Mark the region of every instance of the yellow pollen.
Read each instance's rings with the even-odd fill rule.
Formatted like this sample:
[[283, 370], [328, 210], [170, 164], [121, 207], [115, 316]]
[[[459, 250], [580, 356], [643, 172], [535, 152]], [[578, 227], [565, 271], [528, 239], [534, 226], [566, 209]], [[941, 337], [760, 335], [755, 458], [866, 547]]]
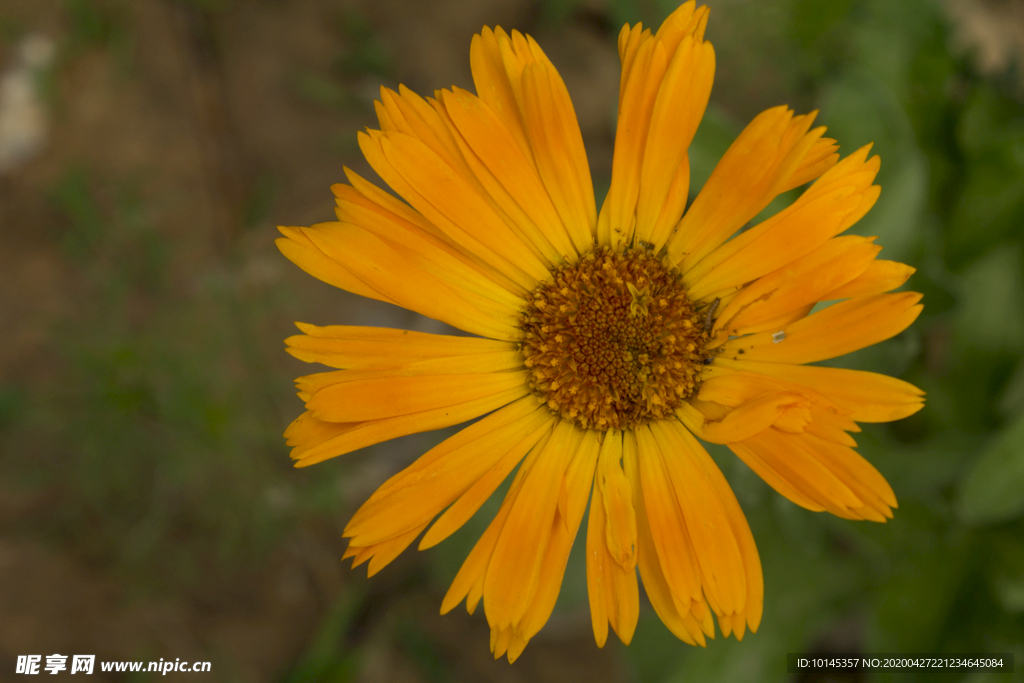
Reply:
[[520, 346], [525, 365], [530, 371], [530, 387], [554, 412], [584, 428], [604, 430], [628, 428], [667, 417], [698, 388], [703, 367], [702, 353], [709, 336], [701, 317], [687, 296], [679, 275], [648, 250], [633, 247], [620, 252], [603, 246], [583, 256], [578, 263], [553, 270], [551, 279], [538, 287], [519, 318], [524, 340]]

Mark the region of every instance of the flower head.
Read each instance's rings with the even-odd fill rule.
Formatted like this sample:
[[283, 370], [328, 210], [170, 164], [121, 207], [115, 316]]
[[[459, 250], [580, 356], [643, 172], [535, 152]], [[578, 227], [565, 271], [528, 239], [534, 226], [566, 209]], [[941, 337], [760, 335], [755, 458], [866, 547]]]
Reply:
[[[709, 101], [715, 54], [703, 37], [708, 11], [688, 1], [655, 32], [625, 25], [618, 39], [622, 71], [611, 187], [599, 213], [576, 117], [564, 83], [538, 45], [529, 36], [485, 28], [471, 43], [471, 64], [477, 95], [454, 87], [425, 100], [404, 87], [383, 90], [377, 109], [381, 129], [359, 134], [360, 147], [373, 168], [405, 203], [346, 169], [349, 184], [334, 185], [338, 222], [284, 229], [278, 246], [299, 267], [330, 284], [446, 322], [475, 336], [446, 336], [383, 328], [298, 325], [304, 334], [287, 339], [290, 354], [339, 369], [297, 379], [307, 410], [285, 432], [300, 467], [400, 436], [476, 420], [383, 484], [348, 522], [349, 556], [375, 573], [422, 535], [419, 548], [432, 547], [464, 524], [513, 471], [513, 481], [499, 512], [467, 558], [443, 602], [442, 613], [465, 599], [470, 613], [483, 601], [495, 656], [514, 660], [547, 620], [555, 604], [567, 559], [590, 500], [586, 537], [588, 591], [596, 641], [603, 646], [609, 626], [628, 644], [638, 620], [638, 574], [659, 617], [682, 641], [702, 645], [719, 628], [725, 636], [758, 629], [763, 603], [762, 572], [754, 540], [735, 496], [698, 439], [726, 445], [774, 489], [800, 506], [850, 519], [887, 520], [897, 500], [882, 475], [853, 449], [857, 423], [897, 420], [922, 408], [922, 392], [905, 382], [879, 374], [808, 365], [880, 342], [906, 329], [921, 311], [918, 293], [888, 293], [908, 280], [913, 268], [880, 259], [872, 237], [840, 236], [876, 202], [878, 161], [865, 147], [840, 161], [836, 144], [806, 116], [778, 106], [757, 116], [737, 138], [686, 212], [690, 176], [687, 149]], [[790, 207], [738, 234], [776, 195], [814, 181]], [[838, 302], [811, 314], [822, 301]]]

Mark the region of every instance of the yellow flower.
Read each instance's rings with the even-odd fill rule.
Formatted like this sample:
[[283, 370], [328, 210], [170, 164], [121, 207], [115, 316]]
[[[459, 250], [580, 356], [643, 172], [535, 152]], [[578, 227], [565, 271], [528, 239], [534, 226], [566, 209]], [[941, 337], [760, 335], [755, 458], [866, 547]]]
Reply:
[[[840, 236], [876, 202], [878, 161], [865, 147], [840, 161], [835, 142], [783, 106], [764, 111], [741, 133], [684, 215], [690, 182], [687, 150], [706, 106], [713, 78], [715, 53], [703, 37], [708, 11], [688, 1], [655, 32], [625, 25], [618, 39], [622, 70], [611, 188], [598, 214], [579, 126], [564, 83], [536, 42], [524, 35], [485, 28], [471, 43], [471, 64], [477, 95], [453, 87], [425, 100], [407, 89], [383, 90], [377, 109], [381, 129], [358, 134], [364, 157], [406, 204], [346, 169], [349, 184], [335, 185], [338, 222], [281, 230], [280, 250], [308, 273], [345, 290], [410, 309], [477, 336], [447, 336], [384, 328], [298, 325], [304, 333], [286, 340], [294, 357], [340, 369], [296, 380], [307, 409], [285, 432], [300, 467], [394, 438], [476, 420], [383, 484], [347, 524], [348, 556], [376, 573], [424, 532], [419, 548], [432, 547], [463, 525], [518, 466], [500, 510], [463, 565], [442, 604], [445, 613], [465, 598], [472, 613], [482, 598], [495, 656], [516, 659], [553, 610], [572, 545], [590, 500], [586, 544], [588, 589], [595, 638], [603, 646], [609, 625], [628, 644], [638, 621], [638, 572], [657, 615], [680, 640], [701, 645], [714, 634], [713, 613], [724, 636], [757, 629], [762, 614], [763, 580], [755, 542], [731, 488], [697, 439], [725, 444], [772, 487], [798, 505], [850, 519], [887, 520], [897, 500], [883, 476], [854, 450], [857, 423], [902, 419], [922, 408], [922, 392], [903, 381], [873, 373], [806, 365], [869, 346], [903, 331], [921, 311], [918, 293], [886, 293], [904, 284], [914, 269], [880, 259], [872, 238]], [[789, 208], [737, 235], [779, 193], [813, 182]], [[842, 300], [810, 315], [816, 302]]]

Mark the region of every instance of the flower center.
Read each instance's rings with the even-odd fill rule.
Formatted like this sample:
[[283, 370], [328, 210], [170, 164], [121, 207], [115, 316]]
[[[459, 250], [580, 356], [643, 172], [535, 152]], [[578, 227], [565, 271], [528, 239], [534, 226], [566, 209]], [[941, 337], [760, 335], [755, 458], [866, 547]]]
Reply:
[[686, 295], [679, 276], [648, 250], [629, 248], [622, 253], [603, 246], [583, 256], [578, 263], [553, 270], [552, 280], [538, 287], [519, 318], [525, 336], [520, 348], [530, 373], [530, 387], [556, 413], [586, 429], [622, 429], [665, 418], [695, 391], [703, 364], [702, 354], [708, 337], [703, 321]]

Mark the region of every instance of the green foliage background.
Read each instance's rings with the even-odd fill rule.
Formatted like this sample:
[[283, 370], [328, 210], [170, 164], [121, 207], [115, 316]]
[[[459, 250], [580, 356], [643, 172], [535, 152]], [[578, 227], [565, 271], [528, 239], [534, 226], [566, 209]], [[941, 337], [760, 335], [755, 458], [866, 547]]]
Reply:
[[[761, 629], [738, 642], [719, 638], [703, 650], [680, 645], [646, 607], [631, 647], [611, 646], [627, 679], [641, 682], [798, 680], [784, 670], [787, 652], [1013, 652], [1018, 673], [878, 672], [847, 680], [996, 682], [1024, 679], [1024, 218], [1024, 92], [1019, 72], [979, 75], [968, 53], [951, 50], [954, 27], [939, 3], [926, 0], [781, 0], [771, 3], [715, 3], [707, 36], [732, 70], [715, 92], [691, 153], [695, 191], [751, 114], [743, 90], [770, 60], [777, 96], [800, 111], [815, 109], [845, 154], [870, 141], [882, 159], [882, 199], [854, 231], [878, 236], [886, 257], [918, 268], [908, 287], [924, 293], [925, 312], [906, 334], [835, 363], [903, 377], [929, 393], [924, 411], [893, 425], [865, 425], [859, 449], [890, 481], [901, 503], [889, 524], [855, 523], [799, 509], [770, 490], [728, 452], [713, 451], [748, 516], [764, 565], [767, 601]], [[247, 287], [235, 251], [197, 277], [192, 296], [180, 297], [170, 266], [183, 246], [158, 233], [147, 220], [146, 201], [134, 183], [71, 164], [53, 183], [46, 199], [61, 227], [56, 243], [93, 292], [85, 315], [70, 316], [52, 329], [59, 373], [0, 383], [0, 476], [10, 487], [54, 501], [7, 532], [42, 539], [104, 569], [136, 595], [190, 595], [203, 582], [230, 582], [318, 520], [340, 525], [360, 500], [344, 486], [369, 459], [386, 457], [387, 443], [358, 458], [299, 472], [289, 469], [280, 431], [300, 408], [289, 387], [295, 367], [279, 363], [280, 339], [293, 332], [285, 323], [311, 310], [295, 287]], [[269, 681], [364, 681], [368, 650], [390, 642], [424, 681], [463, 680], [452, 653], [438, 646], [429, 629], [379, 597], [373, 582], [354, 575], [331, 596], [301, 651]], [[347, 46], [330, 75], [297, 72], [291, 80], [292, 95], [329, 112], [368, 111], [346, 79], [369, 75], [387, 80], [401, 70], [372, 23], [355, 11], [338, 15]], [[467, 527], [437, 549], [408, 561], [382, 582], [435, 605], [496, 507], [494, 499]], [[639, 20], [655, 25], [676, 5], [668, 0], [552, 1], [537, 3], [534, 28], [544, 45], [587, 12], [614, 27]], [[129, 55], [132, 36], [125, 3], [68, 0], [64, 5], [70, 31], [62, 59], [91, 48]], [[587, 609], [583, 557], [573, 554], [555, 618], [570, 618]], [[275, 168], [253, 182], [242, 222], [259, 226], [274, 210]], [[351, 156], [354, 128], [338, 133], [337, 154]], [[227, 0], [196, 5], [214, 18], [234, 6]], [[154, 305], [141, 320], [132, 307], [140, 296]], [[430, 442], [403, 442], [404, 451], [422, 451]], [[351, 640], [357, 626], [373, 633], [369, 640]], [[214, 672], [228, 680], [231, 663], [223, 660]], [[382, 617], [363, 623], [378, 604]]]

